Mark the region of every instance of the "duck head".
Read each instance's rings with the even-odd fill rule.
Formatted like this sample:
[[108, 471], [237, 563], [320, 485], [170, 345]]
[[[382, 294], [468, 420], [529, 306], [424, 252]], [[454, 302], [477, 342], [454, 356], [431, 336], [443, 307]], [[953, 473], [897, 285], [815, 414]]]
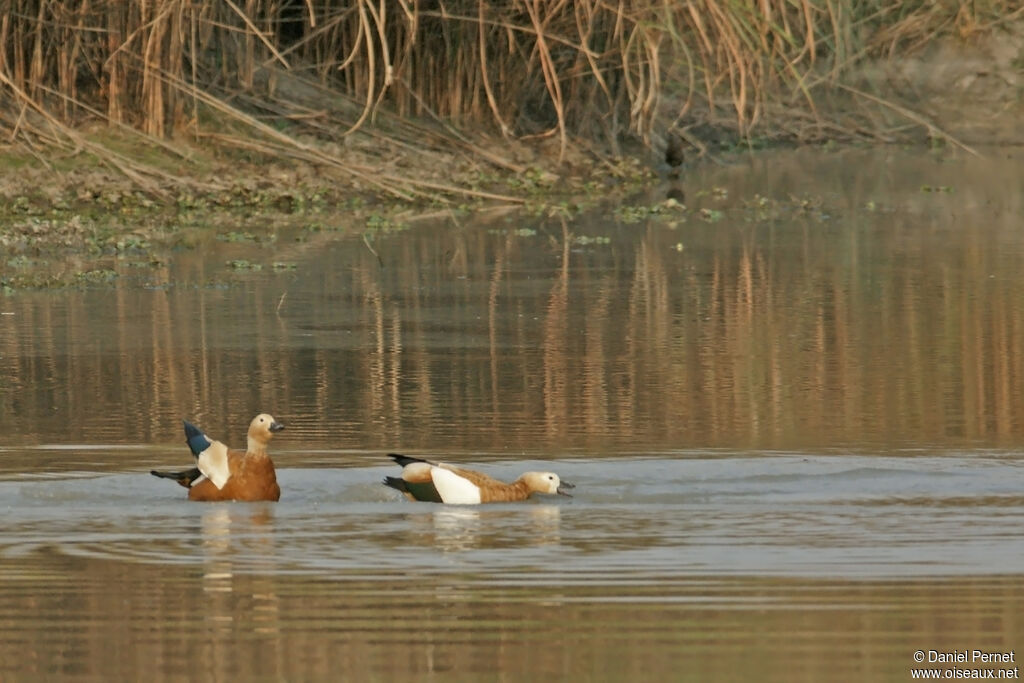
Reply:
[[572, 496], [566, 490], [574, 488], [574, 485], [567, 482], [562, 482], [557, 474], [549, 472], [527, 472], [521, 477], [526, 483], [531, 492], [551, 494], [557, 494], [570, 497]]
[[273, 434], [284, 429], [284, 425], [278, 422], [269, 414], [263, 413], [256, 416], [251, 422], [248, 430], [247, 437], [249, 444], [249, 451], [254, 451], [262, 449], [273, 438]]

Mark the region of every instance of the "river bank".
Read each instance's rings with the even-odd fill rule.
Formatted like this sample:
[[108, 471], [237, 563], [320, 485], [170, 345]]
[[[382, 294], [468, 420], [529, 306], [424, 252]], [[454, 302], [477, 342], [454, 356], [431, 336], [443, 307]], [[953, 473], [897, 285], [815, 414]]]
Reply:
[[[727, 164], [763, 148], [804, 144], [830, 150], [843, 145], [882, 144], [919, 145], [966, 154], [1024, 144], [1024, 33], [1018, 20], [981, 33], [986, 40], [941, 39], [901, 59], [872, 61], [816, 102], [815, 125], [800, 111], [766, 107], [758, 137], [742, 137], [723, 118], [695, 111], [687, 121], [667, 116], [686, 107], [669, 95], [661, 105], [665, 112], [646, 139], [628, 136], [615, 146], [559, 136], [508, 138], [477, 130], [458, 131], [446, 123], [388, 115], [355, 131], [336, 136], [323, 126], [296, 131], [286, 154], [255, 137], [251, 141], [223, 132], [157, 138], [92, 120], [64, 131], [64, 144], [41, 148], [12, 142], [0, 147], [0, 290], [6, 292], [100, 281], [113, 277], [104, 259], [127, 258], [143, 267], [157, 267], [172, 249], [189, 248], [211, 230], [225, 240], [262, 240], [271, 228], [359, 233], [399, 229], [410, 221], [441, 217], [457, 223], [460, 216], [483, 209], [558, 214], [568, 219], [611, 198], [623, 203], [653, 184], [672, 180], [674, 201], [682, 199], [687, 177], [705, 166]], [[278, 72], [272, 74], [277, 93], [308, 106], [325, 103], [303, 82]]]

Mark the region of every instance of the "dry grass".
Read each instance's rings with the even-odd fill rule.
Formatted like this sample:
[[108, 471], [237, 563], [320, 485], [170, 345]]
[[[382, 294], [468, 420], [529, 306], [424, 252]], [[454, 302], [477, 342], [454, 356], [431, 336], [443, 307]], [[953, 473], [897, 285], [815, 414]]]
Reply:
[[[815, 111], [816, 91], [841, 84], [845, 73], [867, 56], [902, 54], [944, 34], [970, 35], [1022, 10], [1009, 0], [924, 2], [828, 0], [607, 0], [420, 3], [416, 1], [256, 0], [128, 2], [117, 0], [6, 0], [0, 28], [0, 138], [34, 151], [44, 163], [47, 149], [87, 150], [154, 191], [176, 178], [92, 144], [74, 131], [81, 121], [98, 118], [138, 133], [154, 145], [177, 134], [320, 164], [399, 197], [465, 193], [467, 189], [350, 162], [343, 152], [325, 152], [317, 140], [337, 140], [372, 127], [383, 144], [406, 145], [424, 150], [457, 148], [484, 162], [518, 172], [521, 167], [486, 144], [475, 143], [458, 131], [488, 127], [508, 139], [552, 138], [562, 158], [577, 140], [602, 140], [613, 145], [628, 135], [650, 144], [665, 130], [703, 121], [730, 128], [741, 138], [757, 131], [767, 112], [781, 104], [793, 111], [787, 136], [834, 136], [842, 131]], [[226, 120], [239, 134], [222, 135]], [[850, 136], [872, 135], [851, 125]]]

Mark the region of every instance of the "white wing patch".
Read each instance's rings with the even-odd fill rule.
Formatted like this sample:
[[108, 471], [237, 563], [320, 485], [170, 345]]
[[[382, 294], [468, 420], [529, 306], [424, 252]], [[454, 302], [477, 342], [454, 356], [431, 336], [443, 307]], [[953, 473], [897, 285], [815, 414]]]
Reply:
[[218, 490], [223, 488], [230, 477], [230, 470], [228, 460], [228, 449], [226, 445], [218, 441], [211, 441], [211, 445], [197, 456], [197, 466], [201, 473], [211, 480]]
[[468, 480], [449, 470], [439, 467], [431, 467], [431, 476], [435, 487], [442, 501], [447, 504], [481, 504], [480, 488]]

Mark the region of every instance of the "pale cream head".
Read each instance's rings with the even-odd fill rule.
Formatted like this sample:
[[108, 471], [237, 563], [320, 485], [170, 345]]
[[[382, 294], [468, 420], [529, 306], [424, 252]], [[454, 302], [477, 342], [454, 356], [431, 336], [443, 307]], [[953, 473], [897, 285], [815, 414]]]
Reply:
[[527, 472], [520, 477], [521, 480], [525, 481], [530, 491], [533, 492], [571, 496], [565, 489], [573, 489], [574, 485], [561, 481], [557, 474], [549, 472]]
[[255, 443], [264, 446], [273, 438], [273, 434], [278, 431], [284, 429], [284, 425], [277, 422], [270, 414], [262, 413], [254, 418], [250, 424], [247, 436], [251, 452]]

